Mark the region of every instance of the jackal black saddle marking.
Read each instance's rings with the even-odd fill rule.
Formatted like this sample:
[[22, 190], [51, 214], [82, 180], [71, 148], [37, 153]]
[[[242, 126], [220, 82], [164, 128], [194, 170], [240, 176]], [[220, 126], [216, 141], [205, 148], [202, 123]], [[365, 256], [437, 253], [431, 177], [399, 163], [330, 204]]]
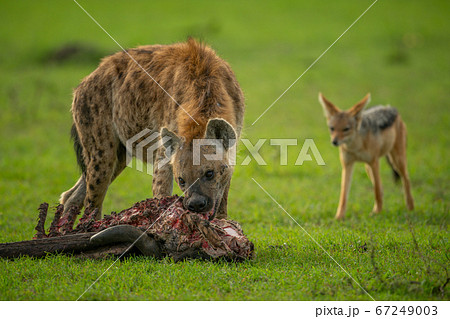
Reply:
[[398, 115], [398, 111], [394, 108], [389, 106], [385, 106], [379, 105], [380, 106], [375, 106], [363, 111], [362, 118], [361, 130], [365, 131], [369, 130], [375, 133], [391, 127], [395, 121]]

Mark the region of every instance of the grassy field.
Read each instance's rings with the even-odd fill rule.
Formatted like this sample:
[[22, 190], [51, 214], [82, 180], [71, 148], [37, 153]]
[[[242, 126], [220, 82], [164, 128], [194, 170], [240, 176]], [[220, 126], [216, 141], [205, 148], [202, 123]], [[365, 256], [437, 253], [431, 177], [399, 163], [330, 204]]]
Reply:
[[[279, 164], [279, 149], [266, 142], [261, 152], [268, 165], [237, 165], [230, 194], [229, 217], [240, 222], [249, 238], [256, 244], [256, 255], [253, 260], [241, 263], [190, 261], [174, 263], [169, 259], [130, 258], [117, 263], [80, 299], [85, 300], [372, 300], [369, 296], [288, 216], [252, 180], [259, 182], [313, 238], [376, 300], [448, 300], [449, 234], [449, 105], [450, 69], [448, 55], [450, 44], [448, 13], [450, 9], [449, 1], [379, 1], [253, 126], [254, 121], [368, 7], [372, 1], [300, 1], [79, 1], [123, 47], [182, 41], [192, 35], [207, 42], [232, 66], [245, 93], [247, 108], [243, 136], [254, 143], [260, 138], [297, 138], [300, 145], [290, 147], [287, 167]], [[2, 1], [0, 17], [0, 242], [25, 240], [33, 237], [38, 205], [44, 201], [56, 204], [61, 193], [72, 186], [79, 174], [69, 136], [71, 93], [82, 78], [94, 70], [101, 57], [120, 49], [73, 1]], [[416, 206], [415, 212], [406, 212], [401, 186], [393, 184], [387, 163], [382, 163], [385, 209], [379, 216], [369, 216], [373, 203], [372, 187], [362, 165], [356, 166], [346, 221], [338, 223], [333, 219], [338, 202], [340, 179], [338, 152], [331, 144], [317, 95], [320, 91], [345, 109], [371, 91], [373, 104], [390, 104], [397, 107], [408, 126], [408, 160]], [[78, 260], [65, 256], [49, 256], [43, 259], [0, 260], [0, 300], [76, 300], [114, 260], [92, 261]], [[151, 196], [151, 177], [128, 167], [109, 189], [103, 212], [125, 209], [135, 202]], [[306, 162], [301, 166], [293, 165], [305, 138], [313, 138], [327, 165]], [[55, 52], [71, 45], [81, 48], [79, 53], [67, 58], [58, 57]], [[238, 164], [248, 155], [240, 145]]]

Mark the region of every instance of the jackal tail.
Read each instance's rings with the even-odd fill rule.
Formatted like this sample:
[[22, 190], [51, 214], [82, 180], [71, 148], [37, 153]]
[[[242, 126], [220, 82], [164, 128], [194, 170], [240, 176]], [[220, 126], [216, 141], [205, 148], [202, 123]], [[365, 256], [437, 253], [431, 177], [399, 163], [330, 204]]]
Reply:
[[400, 176], [399, 174], [395, 169], [388, 156], [386, 156], [386, 159], [388, 163], [392, 170], [392, 172], [393, 178], [395, 183], [398, 183], [400, 180]]

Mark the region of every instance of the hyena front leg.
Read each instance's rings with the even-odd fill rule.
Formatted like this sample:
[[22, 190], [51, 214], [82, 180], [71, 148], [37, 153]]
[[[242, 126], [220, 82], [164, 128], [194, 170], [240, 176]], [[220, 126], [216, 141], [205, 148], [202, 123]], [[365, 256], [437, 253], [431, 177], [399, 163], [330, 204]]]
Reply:
[[217, 210], [215, 215], [217, 215], [214, 217], [221, 219], [227, 219], [227, 207], [228, 195], [230, 186], [230, 182], [228, 182], [228, 183], [225, 187], [223, 195], [218, 208], [216, 208]]
[[153, 155], [153, 180], [152, 185], [153, 197], [160, 198], [172, 195], [173, 187], [173, 172], [172, 165], [168, 162], [166, 157], [164, 148], [159, 148]]

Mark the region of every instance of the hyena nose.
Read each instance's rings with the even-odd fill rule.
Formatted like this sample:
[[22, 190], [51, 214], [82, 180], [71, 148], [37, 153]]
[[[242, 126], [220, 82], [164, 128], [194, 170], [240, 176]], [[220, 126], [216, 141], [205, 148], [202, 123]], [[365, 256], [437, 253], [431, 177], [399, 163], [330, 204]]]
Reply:
[[332, 143], [334, 146], [338, 146], [338, 140], [337, 139], [333, 139]]
[[204, 198], [194, 198], [189, 201], [188, 208], [190, 211], [197, 212], [203, 212], [205, 209], [207, 205], [207, 200]]

